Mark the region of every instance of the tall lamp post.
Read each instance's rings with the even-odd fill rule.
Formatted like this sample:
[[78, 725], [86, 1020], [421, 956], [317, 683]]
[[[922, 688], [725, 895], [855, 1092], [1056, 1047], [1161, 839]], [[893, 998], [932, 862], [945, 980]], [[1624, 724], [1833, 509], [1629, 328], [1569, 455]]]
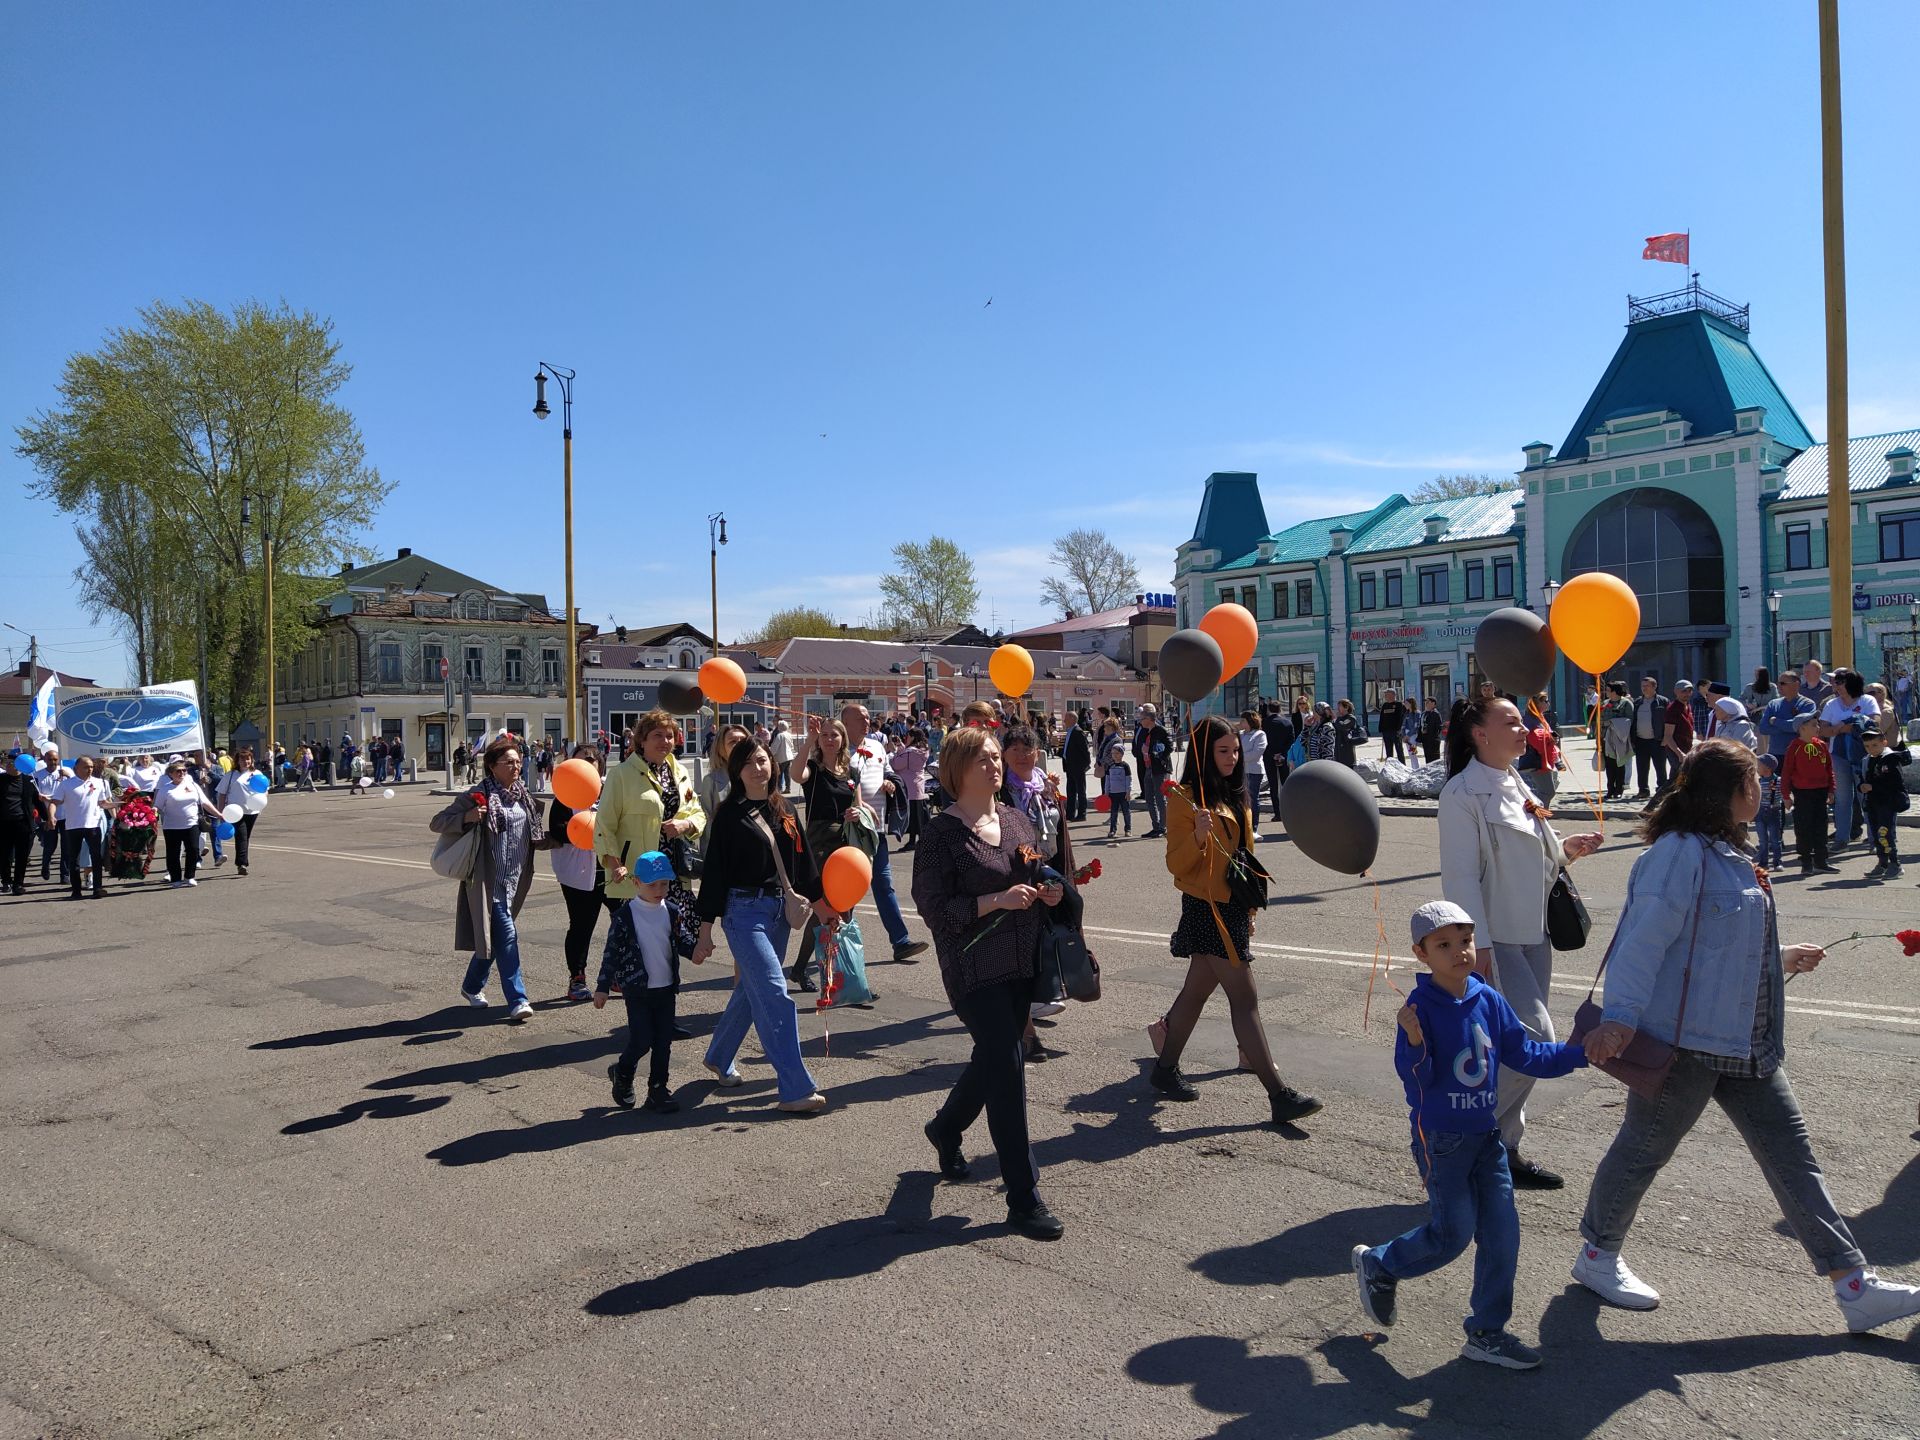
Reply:
[[1766, 593], [1765, 601], [1769, 616], [1769, 661], [1772, 668], [1773, 677], [1776, 682], [1782, 670], [1782, 660], [1778, 629], [1778, 616], [1783, 596], [1777, 589], [1771, 589]]
[[978, 702], [979, 696], [979, 682], [982, 671], [978, 663], [970, 663], [967, 668], [967, 673], [973, 682], [973, 699]]
[[[271, 747], [274, 742], [274, 692], [275, 678], [273, 632], [273, 556], [271, 532], [268, 520], [266, 499], [263, 495], [261, 526], [264, 591], [265, 648], [264, 655], [265, 729], [263, 733], [263, 747], [269, 759], [267, 769], [272, 772]], [[250, 524], [251, 496], [243, 492], [240, 518], [243, 527]]]
[[[1920, 596], [1909, 602], [1910, 625], [1908, 707], [1920, 693]], [[1903, 714], [1898, 717], [1903, 722], [1911, 717]]]
[[924, 644], [920, 648], [920, 655], [923, 671], [923, 689], [921, 706], [922, 712], [922, 725], [930, 723], [931, 704], [932, 654], [930, 647]]
[[551, 414], [545, 395], [546, 381], [550, 377], [559, 385], [562, 397], [563, 433], [563, 489], [567, 674], [567, 741], [577, 744], [585, 731], [578, 703], [579, 674], [574, 589], [571, 447], [572, 437], [571, 414], [574, 370], [539, 362], [536, 374], [536, 402], [532, 414], [543, 421]]
[[1368, 648], [1367, 642], [1363, 640], [1356, 645], [1356, 652], [1359, 663], [1359, 706], [1363, 724], [1368, 710], [1366, 659]]
[[[710, 597], [711, 631], [714, 654], [718, 656], [720, 645], [717, 615], [717, 548], [727, 544], [726, 518], [723, 511], [708, 515], [710, 538]], [[719, 701], [714, 701], [711, 706], [711, 723], [716, 743], [719, 730]]]
[[[1560, 583], [1548, 578], [1542, 584], [1543, 618], [1550, 618], [1553, 603], [1558, 591], [1561, 587]], [[1549, 703], [1556, 704], [1556, 697], [1550, 692], [1557, 688], [1560, 666], [1556, 661], [1553, 672], [1553, 682], [1550, 686]]]

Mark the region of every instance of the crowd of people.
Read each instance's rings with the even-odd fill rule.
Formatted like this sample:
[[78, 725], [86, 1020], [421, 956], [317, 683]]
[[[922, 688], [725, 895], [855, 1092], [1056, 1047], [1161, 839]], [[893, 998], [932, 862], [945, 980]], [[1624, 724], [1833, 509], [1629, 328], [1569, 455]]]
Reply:
[[[873, 726], [863, 705], [805, 719], [804, 733], [731, 727], [715, 735], [710, 776], [696, 785], [678, 756], [680, 723], [664, 710], [642, 717], [604, 780], [590, 854], [563, 841], [568, 814], [536, 808], [513, 736], [488, 746], [480, 789], [458, 797], [431, 822], [443, 834], [481, 824], [485, 840], [456, 908], [456, 947], [472, 954], [461, 997], [485, 1007], [485, 978], [497, 968], [513, 1020], [531, 1017], [515, 924], [537, 850], [547, 849], [568, 896], [568, 996], [600, 1006], [621, 997], [629, 1031], [608, 1076], [615, 1106], [672, 1112], [670, 1061], [682, 964], [705, 965], [723, 937], [734, 962], [733, 987], [701, 1061], [719, 1087], [744, 1083], [734, 1058], [751, 1028], [773, 1068], [779, 1113], [816, 1115], [830, 1100], [801, 1053], [795, 992], [834, 993], [833, 956], [860, 941], [857, 916], [829, 900], [828, 861], [857, 846], [872, 866], [871, 897], [899, 962], [916, 960], [884, 858], [900, 795], [918, 840], [911, 898], [972, 1051], [952, 1090], [924, 1127], [938, 1173], [953, 1183], [971, 1178], [965, 1136], [983, 1115], [1002, 1174], [1010, 1228], [1038, 1239], [1058, 1239], [1067, 1224], [1045, 1201], [1028, 1131], [1025, 1070], [1048, 1057], [1034, 1023], [1061, 1010], [1061, 936], [1084, 944], [1085, 871], [1075, 871], [1070, 822], [1087, 814], [1072, 765], [1107, 774], [1161, 775], [1147, 833], [1162, 835], [1178, 907], [1168, 950], [1188, 966], [1179, 996], [1148, 1028], [1150, 1089], [1171, 1102], [1197, 1097], [1179, 1059], [1211, 994], [1225, 992], [1242, 1068], [1263, 1082], [1274, 1126], [1298, 1125], [1324, 1106], [1283, 1079], [1259, 1010], [1254, 945], [1261, 904], [1243, 888], [1271, 740], [1263, 711], [1199, 721], [1175, 781], [1176, 747], [1149, 710], [1127, 737], [1113, 718], [1072, 717], [1062, 738], [1063, 779], [1049, 773], [1037, 730], [982, 702], [953, 725]], [[1638, 1205], [1710, 1100], [1731, 1116], [1852, 1331], [1920, 1314], [1920, 1290], [1876, 1276], [1834, 1204], [1785, 1071], [1785, 979], [1822, 963], [1820, 946], [1782, 943], [1763, 848], [1764, 758], [1731, 727], [1687, 745], [1639, 823], [1644, 843], [1608, 955], [1598, 1016], [1573, 1042], [1557, 1039], [1548, 1004], [1566, 870], [1601, 847], [1600, 833], [1561, 835], [1520, 761], [1538, 750], [1528, 703], [1489, 693], [1457, 702], [1442, 727], [1449, 777], [1439, 802], [1440, 897], [1416, 909], [1410, 934], [1424, 973], [1399, 1014], [1394, 1063], [1407, 1091], [1414, 1160], [1430, 1197], [1428, 1220], [1394, 1241], [1352, 1248], [1360, 1310], [1375, 1327], [1393, 1324], [1396, 1287], [1478, 1246], [1464, 1356], [1501, 1367], [1531, 1369], [1541, 1357], [1509, 1330], [1520, 1231], [1514, 1191], [1562, 1188], [1566, 1181], [1523, 1148], [1532, 1085], [1590, 1063], [1638, 1073], [1617, 1137], [1592, 1179], [1572, 1277], [1612, 1305], [1648, 1310], [1660, 1296], [1622, 1257]], [[589, 943], [602, 909], [612, 915], [595, 984], [585, 984]], [[1311, 710], [1296, 737], [1285, 714], [1277, 727], [1289, 748], [1315, 726]], [[926, 778], [929, 804], [910, 793], [910, 775]], [[641, 1059], [650, 1060], [644, 1103], [636, 1083]], [[791, 970], [786, 957], [796, 929], [804, 945]], [[1858, 699], [1843, 673], [1836, 694]]]

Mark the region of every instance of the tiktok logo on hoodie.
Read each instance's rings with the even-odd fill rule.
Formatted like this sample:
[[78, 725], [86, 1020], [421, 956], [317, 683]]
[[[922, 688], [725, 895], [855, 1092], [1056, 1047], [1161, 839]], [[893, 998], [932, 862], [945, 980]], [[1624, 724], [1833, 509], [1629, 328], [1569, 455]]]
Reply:
[[1460, 1050], [1453, 1063], [1453, 1076], [1463, 1088], [1471, 1093], [1453, 1093], [1448, 1096], [1455, 1110], [1469, 1110], [1492, 1107], [1497, 1093], [1487, 1085], [1491, 1069], [1490, 1055], [1491, 1041], [1483, 1025], [1477, 1021], [1472, 1026], [1472, 1047]]

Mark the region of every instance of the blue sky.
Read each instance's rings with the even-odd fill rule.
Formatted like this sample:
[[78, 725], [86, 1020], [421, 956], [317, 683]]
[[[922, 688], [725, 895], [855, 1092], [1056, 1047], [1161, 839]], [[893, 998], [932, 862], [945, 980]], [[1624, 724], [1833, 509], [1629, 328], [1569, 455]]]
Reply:
[[[1075, 524], [1107, 528], [1163, 589], [1209, 470], [1257, 469], [1274, 523], [1354, 508], [1447, 470], [1513, 470], [1523, 442], [1562, 437], [1618, 340], [1626, 296], [1683, 284], [1683, 270], [1637, 259], [1644, 234], [1691, 227], [1703, 284], [1754, 306], [1754, 341], [1816, 433], [1825, 433], [1814, 5], [1381, 3], [1315, 8], [1270, 4], [737, 4], [77, 5], [14, 13], [0, 61], [1, 176], [11, 217], [0, 233], [0, 384], [8, 430], [51, 401], [62, 362], [155, 299], [284, 300], [331, 317], [355, 374], [345, 396], [395, 494], [365, 535], [384, 554], [404, 544], [514, 588], [562, 593], [559, 425], [529, 416], [536, 360], [576, 367], [577, 588], [584, 618], [639, 623], [707, 615], [706, 512], [725, 508], [733, 541], [721, 556], [721, 630], [731, 637], [779, 605], [809, 599], [853, 621], [872, 605], [894, 541], [946, 533], [977, 558], [986, 620], [1036, 624], [1048, 544]], [[1911, 182], [1913, 7], [1893, 0], [1843, 7], [1855, 432], [1920, 421], [1920, 193]], [[111, 681], [125, 676], [123, 651], [76, 610], [69, 576], [80, 555], [67, 522], [26, 505], [27, 466], [0, 456], [16, 520], [0, 538], [0, 619], [41, 633], [51, 662]]]

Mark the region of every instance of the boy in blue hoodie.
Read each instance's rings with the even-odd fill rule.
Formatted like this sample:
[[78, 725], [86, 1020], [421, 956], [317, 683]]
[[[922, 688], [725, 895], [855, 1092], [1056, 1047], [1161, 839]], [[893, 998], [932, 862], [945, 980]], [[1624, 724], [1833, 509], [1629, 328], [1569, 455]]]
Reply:
[[1399, 1015], [1394, 1059], [1411, 1111], [1414, 1155], [1428, 1190], [1431, 1216], [1425, 1224], [1382, 1246], [1355, 1245], [1351, 1256], [1363, 1312], [1382, 1329], [1393, 1324], [1397, 1281], [1423, 1275], [1449, 1264], [1473, 1242], [1477, 1248], [1464, 1358], [1525, 1371], [1539, 1366], [1540, 1355], [1504, 1329], [1511, 1315], [1519, 1231], [1506, 1152], [1495, 1120], [1498, 1072], [1503, 1065], [1540, 1079], [1557, 1077], [1588, 1063], [1581, 1045], [1535, 1042], [1501, 995], [1474, 975], [1474, 929], [1467, 911], [1448, 901], [1436, 901], [1418, 907], [1410, 922], [1414, 953], [1427, 967]]

